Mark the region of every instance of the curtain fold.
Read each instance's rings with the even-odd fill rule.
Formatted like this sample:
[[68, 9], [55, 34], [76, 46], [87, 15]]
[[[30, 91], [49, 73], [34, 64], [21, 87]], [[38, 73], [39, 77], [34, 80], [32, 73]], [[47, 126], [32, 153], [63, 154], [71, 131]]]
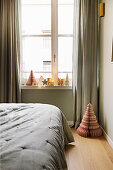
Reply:
[[97, 82], [98, 78], [97, 67], [97, 54], [98, 34], [98, 0], [75, 0], [74, 9], [74, 42], [73, 63], [73, 91], [74, 101], [75, 121], [75, 125], [76, 129], [78, 127], [81, 120], [85, 111], [87, 104], [89, 103], [93, 104], [94, 110], [97, 116], [98, 110], [98, 91]]
[[21, 93], [19, 85], [20, 85], [20, 75], [19, 77], [20, 69], [20, 62], [19, 64], [20, 58], [20, 47], [19, 20], [19, 0], [0, 0], [0, 26], [1, 24], [0, 33], [0, 102], [12, 103], [21, 101]]

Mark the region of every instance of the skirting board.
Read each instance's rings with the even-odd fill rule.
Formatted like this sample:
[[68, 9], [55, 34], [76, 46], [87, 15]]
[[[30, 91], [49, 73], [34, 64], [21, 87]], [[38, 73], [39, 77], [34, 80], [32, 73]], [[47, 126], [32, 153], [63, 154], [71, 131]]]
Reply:
[[68, 124], [71, 128], [74, 124], [74, 121], [68, 121]]
[[103, 132], [103, 134], [106, 140], [107, 140], [109, 144], [112, 148], [113, 150], [113, 142], [109, 136], [107, 134], [102, 127], [103, 126], [99, 126], [102, 128]]

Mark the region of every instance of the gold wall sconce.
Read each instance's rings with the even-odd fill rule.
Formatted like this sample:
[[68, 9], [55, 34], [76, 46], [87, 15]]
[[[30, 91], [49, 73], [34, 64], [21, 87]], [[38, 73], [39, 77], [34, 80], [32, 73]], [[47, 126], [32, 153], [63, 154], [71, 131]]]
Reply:
[[112, 41], [112, 54], [111, 59], [111, 63], [113, 63], [113, 39]]
[[100, 3], [100, 17], [104, 17], [105, 15], [105, 3]]

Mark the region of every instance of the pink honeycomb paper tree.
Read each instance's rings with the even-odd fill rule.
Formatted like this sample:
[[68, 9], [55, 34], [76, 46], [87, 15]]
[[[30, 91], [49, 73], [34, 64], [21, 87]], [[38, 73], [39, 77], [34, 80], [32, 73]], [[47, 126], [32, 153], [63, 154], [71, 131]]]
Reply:
[[78, 126], [77, 132], [80, 136], [87, 137], [97, 137], [102, 135], [102, 130], [99, 125], [96, 119], [96, 117], [94, 113], [92, 105], [89, 103], [87, 106], [86, 111], [83, 117], [82, 122], [81, 121], [79, 128]]
[[31, 69], [30, 75], [26, 84], [27, 85], [29, 86], [34, 85], [38, 85], [38, 84], [34, 75], [33, 71]]

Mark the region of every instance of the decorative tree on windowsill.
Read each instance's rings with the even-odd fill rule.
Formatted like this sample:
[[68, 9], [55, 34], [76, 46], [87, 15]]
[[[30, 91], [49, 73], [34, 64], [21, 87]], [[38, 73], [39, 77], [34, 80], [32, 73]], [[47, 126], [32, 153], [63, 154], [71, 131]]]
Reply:
[[31, 69], [30, 75], [26, 84], [26, 85], [30, 86], [34, 85], [38, 85], [38, 84], [34, 75], [33, 71]]
[[97, 122], [96, 117], [94, 113], [92, 105], [89, 103], [87, 106], [86, 111], [84, 115], [81, 123], [77, 130], [77, 133], [82, 136], [85, 137], [90, 137], [88, 136], [93, 137], [97, 137], [102, 135], [102, 130]]

